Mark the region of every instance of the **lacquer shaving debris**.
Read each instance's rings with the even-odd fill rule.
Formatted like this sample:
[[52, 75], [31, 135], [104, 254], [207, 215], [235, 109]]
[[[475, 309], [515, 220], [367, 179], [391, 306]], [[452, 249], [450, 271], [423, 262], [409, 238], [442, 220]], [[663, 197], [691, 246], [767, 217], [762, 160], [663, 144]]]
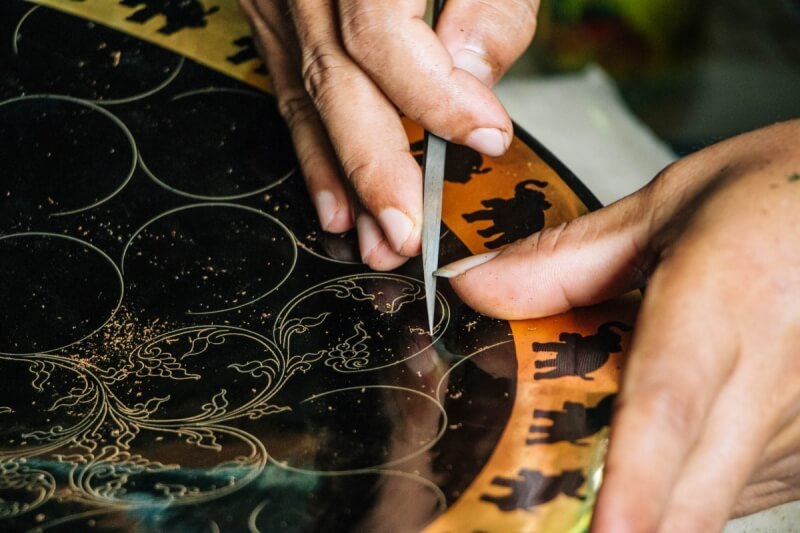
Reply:
[[116, 312], [114, 316], [99, 332], [80, 344], [77, 349], [70, 357], [80, 365], [93, 366], [103, 368], [115, 367], [126, 361], [130, 353], [139, 346], [168, 331], [170, 326], [156, 318], [147, 322], [143, 321], [127, 308], [123, 306]]

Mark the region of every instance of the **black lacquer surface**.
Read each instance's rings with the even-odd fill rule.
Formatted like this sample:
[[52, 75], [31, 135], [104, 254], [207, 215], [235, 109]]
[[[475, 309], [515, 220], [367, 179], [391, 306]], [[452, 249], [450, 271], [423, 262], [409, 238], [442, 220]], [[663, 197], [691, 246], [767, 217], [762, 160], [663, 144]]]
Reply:
[[[387, 515], [399, 529], [417, 530], [455, 501], [486, 462], [503, 429], [513, 401], [516, 363], [507, 325], [474, 314], [446, 292], [438, 297], [437, 348], [425, 330], [426, 315], [418, 260], [393, 273], [373, 273], [360, 264], [354, 238], [321, 233], [273, 99], [167, 51], [86, 21], [22, 2], [0, 2], [0, 464], [0, 529], [7, 532], [40, 527], [49, 531], [246, 531], [385, 531]], [[442, 242], [442, 263], [468, 254], [449, 231]]]

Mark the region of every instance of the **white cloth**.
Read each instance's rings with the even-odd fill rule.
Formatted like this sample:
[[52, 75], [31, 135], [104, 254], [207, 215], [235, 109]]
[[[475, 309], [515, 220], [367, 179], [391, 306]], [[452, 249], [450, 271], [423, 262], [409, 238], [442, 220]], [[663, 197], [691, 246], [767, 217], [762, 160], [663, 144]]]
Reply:
[[630, 112], [617, 93], [613, 80], [598, 66], [590, 66], [580, 73], [539, 78], [518, 78], [505, 80], [496, 87], [496, 92], [512, 118], [556, 155], [598, 198], [604, 204], [608, 204], [636, 190], [649, 181], [660, 170], [675, 159], [675, 154]]

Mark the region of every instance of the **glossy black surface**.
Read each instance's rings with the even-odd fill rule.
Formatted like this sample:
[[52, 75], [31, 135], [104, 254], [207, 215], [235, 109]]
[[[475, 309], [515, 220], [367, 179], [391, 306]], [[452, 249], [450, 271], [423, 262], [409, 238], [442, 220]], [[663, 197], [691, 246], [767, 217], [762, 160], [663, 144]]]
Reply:
[[24, 96], [4, 101], [0, 106], [0, 122], [3, 126], [0, 139], [0, 167], [4, 176], [5, 195], [4, 210], [15, 210], [27, 214], [39, 212], [49, 215], [68, 214], [87, 209], [109, 198], [125, 185], [134, 172], [136, 161], [134, 141], [126, 127], [115, 117], [100, 108], [72, 98], [50, 95], [46, 96]]
[[[436, 349], [427, 331], [419, 260], [394, 273], [374, 273], [359, 263], [353, 235], [334, 236], [321, 233], [298, 171], [287, 130], [278, 119], [273, 99], [176, 55], [90, 23], [19, 1], [0, 2], [0, 101], [0, 427], [0, 529], [64, 531], [220, 530], [307, 531], [385, 530], [387, 512], [399, 528], [418, 529], [458, 498], [487, 460], [505, 425], [513, 400], [516, 363], [507, 325], [473, 314], [448, 293], [439, 295]], [[443, 263], [468, 253], [449, 231], [442, 242]]]
[[25, 14], [8, 21], [16, 23], [12, 36], [12, 52], [20, 60], [18, 74], [30, 93], [67, 94], [79, 98], [110, 103], [132, 100], [156, 91], [169, 82], [178, 72], [183, 62], [182, 58], [157, 46], [89, 21], [80, 20], [69, 15], [42, 9], [30, 11], [26, 9]]

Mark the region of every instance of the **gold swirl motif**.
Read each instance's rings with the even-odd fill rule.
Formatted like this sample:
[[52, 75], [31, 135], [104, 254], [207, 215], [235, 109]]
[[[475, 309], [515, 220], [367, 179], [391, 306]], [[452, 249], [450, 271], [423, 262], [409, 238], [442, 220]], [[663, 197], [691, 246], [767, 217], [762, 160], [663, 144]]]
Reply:
[[337, 345], [329, 351], [325, 364], [339, 371], [355, 371], [365, 367], [369, 364], [369, 350], [365, 343], [370, 337], [364, 329], [364, 323], [360, 321], [354, 325], [354, 334]]
[[[0, 461], [0, 492], [4, 493], [4, 498], [0, 498], [0, 519], [8, 519], [36, 509], [48, 501], [54, 495], [56, 484], [53, 475], [46, 471], [29, 466], [25, 458]], [[15, 500], [9, 499], [7, 495], [10, 491], [19, 498]], [[23, 502], [19, 497], [24, 494], [30, 497]]]

